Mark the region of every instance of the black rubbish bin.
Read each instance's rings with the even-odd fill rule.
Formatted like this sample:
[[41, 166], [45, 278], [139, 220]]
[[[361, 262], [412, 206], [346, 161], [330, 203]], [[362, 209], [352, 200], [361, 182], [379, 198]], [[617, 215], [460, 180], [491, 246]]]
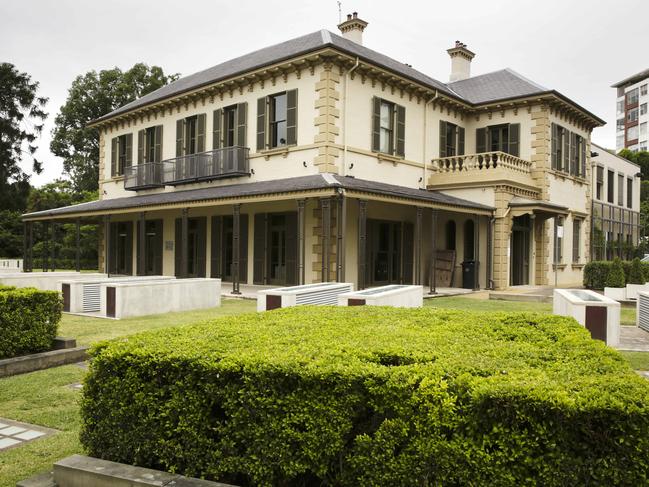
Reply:
[[466, 289], [474, 289], [475, 285], [476, 269], [476, 260], [468, 260], [463, 262], [462, 263], [462, 287]]

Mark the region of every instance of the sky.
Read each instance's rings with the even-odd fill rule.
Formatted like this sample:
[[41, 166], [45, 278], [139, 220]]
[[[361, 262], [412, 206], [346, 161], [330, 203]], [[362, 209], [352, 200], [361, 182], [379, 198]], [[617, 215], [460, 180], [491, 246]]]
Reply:
[[[448, 81], [451, 62], [446, 51], [458, 39], [476, 54], [472, 64], [472, 76], [508, 67], [545, 87], [557, 90], [605, 120], [607, 125], [593, 131], [593, 142], [611, 148], [615, 146], [615, 91], [610, 85], [649, 67], [649, 30], [646, 22], [649, 17], [649, 0], [517, 0], [412, 1], [408, 0], [342, 0], [341, 16], [355, 11], [369, 24], [363, 38], [364, 45], [407, 64], [441, 81]], [[32, 176], [31, 183], [38, 186], [63, 176], [62, 161], [48, 151], [54, 119], [66, 99], [68, 90], [75, 77], [88, 71], [118, 67], [125, 70], [138, 62], [161, 66], [168, 73], [190, 74], [252, 51], [324, 28], [338, 33], [339, 8], [337, 0], [250, 0], [222, 1], [174, 0], [0, 0], [0, 62], [10, 62], [40, 83], [38, 95], [49, 97], [48, 116], [36, 156], [45, 163], [43, 174]], [[31, 161], [25, 160], [21, 166], [31, 173]]]

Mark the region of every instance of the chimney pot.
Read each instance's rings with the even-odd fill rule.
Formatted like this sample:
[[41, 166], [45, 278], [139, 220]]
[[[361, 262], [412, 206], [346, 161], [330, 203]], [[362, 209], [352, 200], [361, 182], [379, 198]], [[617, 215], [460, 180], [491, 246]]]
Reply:
[[358, 12], [354, 12], [351, 14], [347, 14], [347, 20], [338, 25], [338, 27], [344, 38], [362, 45], [362, 34], [368, 23], [358, 17]]
[[353, 17], [354, 19], [357, 18], [358, 14], [357, 12], [353, 12]]
[[351, 14], [347, 14], [347, 20], [351, 20], [352, 19], [352, 15]]

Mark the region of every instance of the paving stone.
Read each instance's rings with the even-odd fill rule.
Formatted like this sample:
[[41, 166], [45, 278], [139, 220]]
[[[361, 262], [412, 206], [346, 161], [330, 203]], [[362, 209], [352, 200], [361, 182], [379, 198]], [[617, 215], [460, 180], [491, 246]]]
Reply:
[[24, 432], [28, 429], [15, 426], [11, 426], [11, 427], [0, 429], [0, 435], [11, 436], [16, 434]]
[[19, 440], [14, 439], [10, 438], [0, 438], [0, 450], [5, 449], [18, 444], [22, 442]]
[[9, 425], [2, 423], [0, 423], [0, 429], [8, 427]]
[[24, 432], [14, 435], [15, 436], [13, 437], [21, 440], [28, 441], [45, 435], [45, 433], [38, 431], [32, 430], [28, 430]]

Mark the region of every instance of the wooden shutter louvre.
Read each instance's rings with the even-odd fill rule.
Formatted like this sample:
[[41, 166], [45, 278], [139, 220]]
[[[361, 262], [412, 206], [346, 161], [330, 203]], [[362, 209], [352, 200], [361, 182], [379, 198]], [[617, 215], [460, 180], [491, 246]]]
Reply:
[[203, 279], [206, 275], [206, 243], [207, 245], [206, 235], [207, 217], [198, 217], [196, 220], [196, 240], [195, 245], [197, 246], [196, 251], [196, 276]]
[[[298, 230], [297, 219], [297, 212], [290, 212], [286, 214], [286, 285], [296, 285], [298, 281], [297, 279], [298, 271], [298, 263], [297, 234]], [[324, 248], [322, 252], [327, 252]]]
[[560, 127], [561, 135], [562, 133], [563, 146], [563, 150], [562, 157], [563, 161], [562, 170], [565, 172], [569, 172], [570, 168], [570, 133], [567, 129]]
[[372, 104], [372, 126], [371, 143], [372, 151], [376, 152], [380, 152], [380, 115], [381, 99], [377, 97], [373, 97]]
[[447, 144], [447, 122], [440, 120], [439, 127], [439, 157], [442, 158], [447, 157], [447, 150], [446, 152]]
[[221, 149], [222, 145], [222, 125], [223, 109], [218, 109], [213, 112], [213, 150]]
[[405, 107], [399, 105], [395, 105], [396, 117], [396, 141], [395, 152], [397, 156], [401, 157], [405, 157]]
[[286, 91], [287, 97], [287, 145], [297, 145], [297, 101], [297, 89]]
[[114, 137], [111, 142], [111, 174], [110, 172], [111, 177], [115, 177], [118, 161], [118, 149], [119, 141], [118, 137]]
[[204, 152], [205, 150], [205, 142], [206, 120], [206, 114], [200, 114], [197, 116], [196, 143], [197, 149], [197, 153]]
[[520, 152], [520, 124], [509, 124], [508, 131], [508, 146], [509, 154], [519, 158]]
[[558, 165], [560, 161], [558, 159], [558, 155], [557, 151], [559, 146], [558, 141], [558, 131], [556, 123], [551, 123], [551, 165], [552, 169], [558, 169]]
[[[235, 145], [242, 147], [247, 147], [246, 133], [247, 121], [247, 102], [237, 104], [236, 117], [236, 134]], [[241, 271], [240, 274], [241, 277]]]
[[580, 137], [580, 176], [585, 178], [586, 176], [586, 140], [582, 137]]
[[412, 223], [408, 222], [404, 222], [402, 227], [403, 237], [402, 262], [404, 267], [402, 271], [403, 280], [402, 284], [414, 284], [413, 279], [414, 257], [414, 227]]
[[261, 285], [266, 283], [265, 263], [266, 243], [266, 224], [267, 214], [263, 213], [257, 213], [254, 218], [253, 254], [253, 283]]
[[487, 134], [486, 128], [477, 128], [476, 131], [476, 153], [485, 153], [487, 148], [486, 137], [486, 132]]
[[175, 230], [174, 253], [174, 275], [178, 278], [182, 278], [187, 276], [182, 276], [181, 264], [182, 240], [182, 218], [175, 218]]
[[146, 142], [146, 130], [143, 129], [138, 131], [138, 152], [137, 161], [138, 165], [146, 162], [146, 153], [145, 148]]
[[578, 172], [578, 163], [577, 140], [577, 134], [573, 133], [574, 132], [569, 132], [570, 136], [570, 175], [576, 176]]
[[154, 155], [154, 160], [148, 162], [162, 162], [162, 151], [163, 129], [163, 125], [159, 125], [155, 127]]
[[133, 133], [129, 134], [126, 134], [125, 139], [125, 159], [124, 166], [121, 170], [121, 175], [125, 174], [127, 168], [131, 167], [132, 165], [133, 147], [132, 149], [133, 141]]
[[185, 149], [184, 144], [185, 120], [186, 119], [177, 120], [176, 127], [176, 157], [180, 157], [184, 155]]
[[222, 216], [213, 216], [211, 220], [211, 256], [210, 261], [211, 267], [210, 278], [221, 278], [222, 276], [221, 266], [222, 250], [221, 242], [222, 242], [221, 230], [222, 226]]
[[266, 149], [266, 137], [267, 115], [267, 97], [262, 97], [257, 100], [257, 134], [256, 147], [258, 152]]
[[457, 127], [457, 155], [464, 155], [465, 153], [465, 129], [462, 127]]

